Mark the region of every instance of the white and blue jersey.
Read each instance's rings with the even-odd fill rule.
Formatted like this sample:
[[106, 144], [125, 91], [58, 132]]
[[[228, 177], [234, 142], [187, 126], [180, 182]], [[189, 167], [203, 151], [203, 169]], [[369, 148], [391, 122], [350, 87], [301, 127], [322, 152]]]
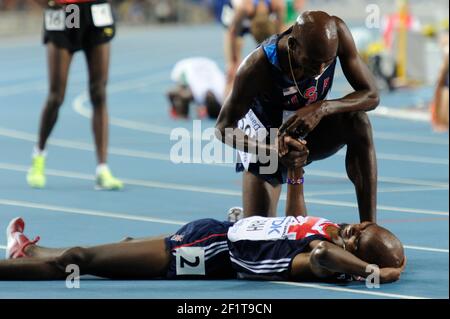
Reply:
[[330, 226], [339, 227], [338, 225], [323, 218], [314, 217], [310, 216], [306, 217], [292, 217], [269, 218], [256, 216], [242, 219], [229, 228], [228, 233], [228, 241], [230, 258], [233, 268], [236, 272], [239, 278], [277, 280], [288, 280], [290, 276], [290, 271], [293, 259], [297, 255], [304, 252], [309, 251], [309, 243], [314, 240], [321, 240], [332, 241], [325, 229]]
[[[274, 35], [265, 41], [260, 45], [270, 66], [270, 75], [272, 79], [272, 84], [271, 89], [260, 93], [253, 99], [249, 113], [239, 123], [245, 123], [244, 121], [251, 117], [253, 121], [258, 120], [258, 127], [263, 126], [268, 133], [271, 128], [279, 128], [294, 112], [303, 107], [321, 100], [325, 100], [332, 86], [337, 60], [335, 59], [326, 69], [323, 73], [314, 78], [305, 78], [297, 82], [299, 93], [293, 80], [282, 71], [279, 60], [278, 47], [278, 43], [281, 37], [292, 31], [292, 28], [279, 35]], [[270, 175], [263, 175], [259, 174], [260, 163], [256, 162], [250, 163], [248, 167], [244, 167], [243, 162], [237, 164], [236, 171], [240, 172], [246, 169], [251, 172], [260, 176], [272, 184], [281, 183], [285, 183], [286, 177], [287, 169], [280, 164], [277, 173]], [[259, 135], [255, 131], [253, 135]], [[271, 143], [267, 137], [267, 143]]]
[[[324, 218], [310, 216], [304, 217], [279, 217], [272, 218], [255, 216], [242, 219], [235, 223], [223, 222], [212, 219], [202, 219], [188, 223], [174, 234], [165, 239], [166, 246], [171, 255], [171, 259], [166, 276], [167, 279], [231, 279], [235, 278], [271, 280], [289, 280], [292, 261], [298, 254], [310, 251], [309, 243], [314, 240], [332, 241], [326, 230], [330, 226], [339, 228], [340, 226]], [[336, 279], [346, 280], [342, 274], [337, 274]]]

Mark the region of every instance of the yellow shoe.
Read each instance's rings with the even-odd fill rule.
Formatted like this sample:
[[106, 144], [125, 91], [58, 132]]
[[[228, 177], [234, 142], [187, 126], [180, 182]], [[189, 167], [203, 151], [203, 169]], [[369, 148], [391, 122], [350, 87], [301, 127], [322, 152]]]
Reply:
[[109, 169], [105, 168], [97, 175], [96, 180], [96, 184], [95, 189], [100, 190], [121, 190], [123, 187], [123, 182], [112, 176], [112, 175]]
[[27, 181], [29, 186], [33, 188], [44, 188], [46, 183], [46, 178], [44, 173], [45, 169], [45, 157], [42, 155], [37, 155], [33, 157], [32, 165], [28, 172], [27, 177]]

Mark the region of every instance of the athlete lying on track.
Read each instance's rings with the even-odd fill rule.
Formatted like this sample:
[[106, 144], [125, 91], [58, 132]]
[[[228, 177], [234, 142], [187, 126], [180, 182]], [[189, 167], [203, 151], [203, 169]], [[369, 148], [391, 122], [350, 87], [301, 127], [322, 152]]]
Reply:
[[[366, 271], [368, 264], [375, 264], [379, 266], [380, 283], [398, 281], [406, 263], [402, 244], [392, 233], [372, 222], [365, 222], [358, 224], [337, 224], [323, 218], [307, 216], [303, 194], [303, 168], [289, 169], [286, 217], [265, 217], [255, 216], [242, 219], [234, 223], [209, 219], [201, 219], [188, 223], [171, 236], [142, 239], [129, 239], [116, 243], [86, 248], [80, 247], [53, 249], [36, 245], [38, 238], [31, 242], [24, 234], [25, 222], [19, 218], [13, 219], [7, 229], [7, 260], [0, 260], [0, 280], [62, 280], [67, 277], [66, 266], [75, 264], [79, 267], [81, 275], [91, 275], [115, 279], [150, 279], [154, 278], [185, 279], [249, 278], [256, 279], [302, 281], [328, 281], [338, 279], [365, 278], [372, 273]], [[287, 144], [300, 148], [300, 143], [295, 144], [288, 138]]]

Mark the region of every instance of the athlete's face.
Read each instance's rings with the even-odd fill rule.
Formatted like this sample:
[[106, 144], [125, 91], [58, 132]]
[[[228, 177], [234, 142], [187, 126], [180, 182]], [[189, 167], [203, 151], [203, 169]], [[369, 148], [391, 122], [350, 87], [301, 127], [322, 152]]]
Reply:
[[316, 77], [322, 74], [325, 70], [335, 59], [337, 55], [338, 43], [338, 39], [335, 31], [330, 27], [316, 27], [313, 25], [303, 26], [296, 24], [293, 28], [288, 44], [294, 56], [294, 63], [296, 68], [301, 69], [304, 77]]
[[290, 51], [293, 68], [301, 70], [303, 76], [309, 78], [317, 77], [323, 73], [326, 69], [326, 68], [332, 64], [336, 57], [334, 52], [328, 52], [328, 54], [322, 56], [312, 53], [303, 45], [297, 41], [291, 39], [291, 49]]
[[345, 245], [345, 249], [349, 252], [357, 256], [359, 255], [360, 249], [360, 244], [362, 239], [367, 233], [371, 226], [376, 225], [371, 222], [364, 222], [359, 224], [342, 224], [340, 231], [340, 235], [343, 240]]

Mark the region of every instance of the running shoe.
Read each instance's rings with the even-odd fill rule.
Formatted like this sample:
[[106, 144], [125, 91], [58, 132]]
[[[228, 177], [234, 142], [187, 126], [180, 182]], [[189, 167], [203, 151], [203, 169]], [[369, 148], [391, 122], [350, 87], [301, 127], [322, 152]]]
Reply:
[[32, 165], [28, 172], [27, 177], [27, 181], [29, 186], [33, 188], [38, 188], [40, 189], [45, 187], [46, 182], [46, 178], [44, 173], [45, 171], [45, 156], [41, 155], [38, 155], [34, 156], [32, 161]]

